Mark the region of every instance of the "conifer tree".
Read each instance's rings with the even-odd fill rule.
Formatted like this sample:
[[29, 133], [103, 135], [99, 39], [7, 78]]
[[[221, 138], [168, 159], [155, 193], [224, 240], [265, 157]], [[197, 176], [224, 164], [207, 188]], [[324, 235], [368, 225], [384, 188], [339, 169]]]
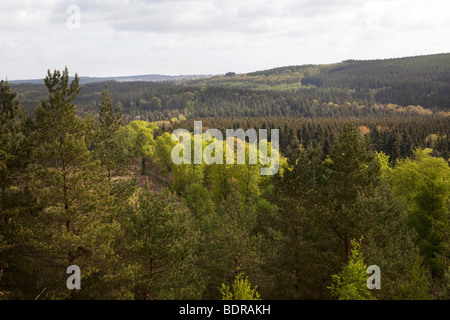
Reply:
[[308, 232], [313, 232], [313, 228], [317, 228], [316, 223], [307, 220], [309, 215], [314, 216], [320, 201], [318, 184], [323, 173], [321, 150], [310, 147], [306, 149], [301, 148], [293, 151], [289, 160], [289, 168], [284, 172], [284, 176], [277, 179], [274, 186], [275, 192], [269, 197], [277, 207], [277, 213], [272, 215], [271, 219], [266, 218], [264, 227], [274, 241], [272, 245], [276, 248], [276, 255], [268, 255], [268, 272], [277, 275], [272, 290], [282, 297], [299, 299], [304, 298], [317, 298], [321, 296], [315, 289], [325, 285], [323, 274], [327, 274], [328, 270], [321, 270], [317, 258], [311, 253], [315, 250], [310, 250], [307, 238]]
[[338, 136], [331, 150], [330, 156], [325, 160], [326, 172], [326, 185], [325, 192], [321, 192], [327, 207], [323, 209], [327, 217], [326, 219], [330, 230], [342, 244], [342, 249], [346, 256], [350, 256], [350, 243], [351, 239], [360, 237], [361, 226], [366, 221], [364, 212], [355, 212], [352, 208], [360, 196], [370, 196], [373, 191], [380, 183], [380, 165], [378, 160], [374, 154], [369, 153], [366, 141], [360, 135], [353, 124], [348, 123], [344, 126], [342, 134]]
[[[377, 156], [368, 152], [366, 143], [353, 125], [347, 124], [333, 146], [330, 155], [322, 162], [322, 156], [301, 152], [297, 159], [291, 158], [292, 169], [286, 171], [276, 188], [285, 191], [274, 195], [274, 201], [280, 211], [279, 218], [285, 217], [286, 222], [280, 224], [279, 230], [286, 240], [293, 241], [280, 251], [281, 255], [278, 261], [287, 261], [281, 265], [291, 269], [291, 284], [296, 283], [298, 289], [307, 288], [303, 291], [293, 290], [300, 297], [325, 297], [326, 283], [334, 270], [339, 269], [348, 261], [351, 252], [351, 239], [366, 237], [364, 249], [370, 262], [383, 268], [385, 282], [389, 284], [383, 292], [376, 295], [384, 298], [393, 296], [400, 288], [394, 284], [407, 280], [404, 275], [411, 271], [415, 252], [410, 233], [406, 228], [403, 210], [398, 201], [394, 199], [381, 176], [380, 163]], [[277, 281], [280, 288], [287, 288], [282, 283], [283, 279]], [[294, 271], [302, 277], [292, 277]]]
[[333, 276], [333, 284], [329, 287], [332, 296], [340, 300], [372, 300], [373, 298], [371, 293], [367, 286], [367, 266], [365, 265], [363, 255], [361, 249], [361, 242], [353, 240], [351, 242], [351, 254], [347, 265], [342, 269], [341, 273]]
[[129, 160], [125, 155], [117, 140], [117, 133], [121, 126], [123, 114], [119, 108], [115, 113], [109, 91], [105, 83], [105, 88], [102, 94], [99, 117], [97, 128], [97, 133], [94, 145], [96, 154], [100, 160], [103, 167], [105, 168], [110, 186], [112, 186], [112, 177], [117, 174], [123, 174], [129, 166]]
[[21, 107], [16, 92], [12, 90], [8, 82], [2, 80], [0, 83], [0, 209], [5, 210], [7, 205], [7, 188], [14, 183], [14, 175], [25, 166], [28, 160], [27, 155], [27, 139], [22, 131], [21, 122], [18, 121], [21, 114]]
[[0, 85], [0, 267], [1, 271], [0, 290], [4, 292], [0, 299], [17, 299], [36, 291], [33, 262], [24, 256], [33, 251], [25, 243], [26, 232], [29, 221], [29, 216], [33, 214], [36, 206], [34, 192], [30, 185], [28, 166], [31, 161], [32, 144], [29, 138], [28, 132], [33, 127], [30, 119], [23, 116], [21, 106], [16, 93], [10, 86], [8, 82], [1, 80]]
[[[55, 70], [52, 74], [49, 69], [45, 82], [49, 93], [48, 101], [44, 101], [36, 110], [36, 128], [35, 139], [39, 142], [35, 152], [36, 166], [34, 177], [35, 187], [39, 190], [38, 199], [43, 209], [34, 219], [35, 227], [31, 242], [48, 256], [48, 261], [42, 261], [40, 282], [42, 287], [47, 288], [46, 297], [60, 298], [69, 296], [73, 298], [99, 294], [94, 288], [99, 288], [103, 277], [108, 276], [114, 256], [112, 245], [114, 237], [119, 231], [119, 224], [111, 219], [111, 200], [107, 178], [99, 163], [88, 149], [93, 135], [93, 122], [91, 118], [81, 119], [76, 114], [76, 107], [72, 102], [80, 91], [78, 75], [70, 82], [67, 68], [62, 72]], [[65, 272], [67, 267], [75, 264], [81, 268], [82, 284], [85, 289], [78, 292], [67, 290], [65, 283]]]
[[151, 191], [148, 181], [143, 189], [138, 193], [134, 203], [129, 205], [121, 214], [121, 222], [124, 227], [122, 253], [125, 262], [131, 265], [133, 270], [132, 277], [133, 281], [131, 289], [135, 299], [192, 299], [199, 298], [203, 289], [203, 285], [194, 264], [194, 254], [198, 241], [198, 232], [193, 218], [187, 207], [178, 200], [175, 194], [165, 191], [156, 194]]
[[240, 272], [244, 272], [253, 278], [261, 275], [259, 270], [261, 262], [261, 257], [259, 253], [259, 243], [257, 238], [253, 233], [256, 220], [254, 209], [248, 205], [243, 205], [239, 193], [233, 191], [228, 200], [224, 201], [220, 207], [217, 214], [213, 216], [208, 228], [204, 232], [199, 250], [200, 260], [200, 264], [204, 273], [207, 287], [205, 293], [204, 298], [217, 298], [219, 294], [217, 285], [221, 283], [230, 283]]

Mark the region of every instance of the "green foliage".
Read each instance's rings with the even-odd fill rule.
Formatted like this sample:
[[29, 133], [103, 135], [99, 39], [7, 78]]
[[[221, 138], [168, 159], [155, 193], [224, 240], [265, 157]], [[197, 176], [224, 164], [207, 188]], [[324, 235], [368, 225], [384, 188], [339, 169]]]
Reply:
[[[205, 169], [206, 165], [203, 160], [202, 163], [198, 164], [195, 163], [195, 149], [194, 145], [196, 140], [200, 144], [203, 152], [206, 144], [200, 135], [191, 135], [191, 149], [190, 159], [192, 159], [192, 163], [188, 164], [183, 163], [176, 165], [172, 162], [171, 157], [169, 161], [172, 165], [172, 169], [174, 180], [172, 185], [172, 189], [177, 192], [180, 193], [184, 192], [185, 188], [194, 183], [204, 183]], [[172, 143], [169, 145], [173, 145]]]
[[117, 133], [119, 144], [126, 153], [127, 154], [132, 157], [141, 157], [142, 161], [142, 174], [146, 174], [146, 160], [153, 156], [155, 143], [154, 138], [154, 133], [157, 128], [156, 124], [140, 120], [136, 120], [119, 129]]
[[450, 298], [450, 267], [448, 267], [447, 270], [444, 275], [443, 280], [439, 289], [440, 289], [441, 292], [440, 293], [441, 298], [445, 300], [449, 300]]
[[103, 91], [97, 128], [96, 136], [94, 140], [94, 144], [95, 152], [102, 165], [105, 169], [107, 173], [109, 183], [112, 185], [112, 176], [124, 174], [130, 165], [128, 157], [125, 156], [124, 149], [120, 147], [117, 138], [117, 133], [121, 126], [123, 113], [119, 110], [115, 113], [111, 100], [109, 91], [105, 85], [105, 90]]
[[154, 139], [154, 132], [157, 128], [156, 124], [147, 122], [141, 120], [137, 120], [130, 123], [129, 125], [134, 133], [131, 139], [132, 150], [133, 150], [135, 155], [147, 158], [151, 157], [153, 153]]
[[199, 221], [211, 216], [214, 212], [214, 206], [211, 197], [210, 193], [206, 187], [199, 183], [193, 183], [187, 188], [184, 194], [184, 200], [192, 213], [195, 219]]
[[416, 103], [427, 107], [436, 106], [447, 108], [449, 99], [449, 90], [447, 74], [450, 67], [450, 54], [442, 54], [396, 59], [361, 61], [350, 60], [339, 63], [326, 65], [314, 65], [288, 66], [238, 75], [213, 77], [191, 81], [190, 83], [207, 87], [235, 88], [261, 91], [265, 90], [314, 92], [317, 98], [330, 91], [336, 96], [341, 92], [354, 100], [383, 103], [396, 103], [406, 106]]
[[336, 275], [333, 275], [333, 283], [329, 288], [331, 291], [332, 296], [340, 300], [372, 300], [373, 298], [367, 286], [367, 272], [366, 274], [367, 267], [364, 262], [363, 255], [361, 249], [361, 240], [359, 241], [351, 240], [351, 254], [349, 258], [348, 265], [344, 266], [340, 274]]
[[436, 275], [442, 275], [446, 267], [440, 264], [437, 254], [441, 254], [444, 252], [443, 243], [447, 239], [446, 234], [449, 224], [449, 212], [448, 201], [450, 193], [450, 169], [444, 159], [432, 157], [430, 154], [431, 150], [426, 150], [418, 149], [414, 151], [414, 158], [408, 158], [397, 162], [395, 167], [390, 174], [390, 182], [393, 192], [404, 199], [407, 206], [409, 224], [417, 233], [417, 243], [431, 270]]
[[[448, 114], [450, 91], [448, 78], [450, 54], [442, 54], [408, 58], [365, 61], [347, 61], [331, 65], [305, 66], [292, 66], [227, 77], [214, 77], [185, 82], [181, 85], [177, 85], [146, 82], [112, 82], [108, 84], [115, 94], [114, 100], [122, 103], [126, 121], [145, 119], [151, 121], [177, 119], [181, 120], [180, 115], [185, 115], [189, 118], [220, 117], [285, 117], [294, 118], [335, 117], [379, 118], [396, 116], [417, 115], [425, 116], [441, 111]], [[98, 111], [97, 98], [103, 89], [102, 83], [86, 84], [76, 102], [82, 115]], [[43, 85], [20, 84], [16, 86], [26, 111], [32, 113], [34, 107], [45, 95], [45, 89]]]
[[372, 154], [367, 151], [367, 145], [365, 140], [363, 140], [353, 124], [348, 123], [344, 126], [342, 134], [339, 135], [332, 148], [328, 160], [327, 158], [329, 183], [330, 186], [329, 195], [338, 199], [336, 210], [341, 210], [343, 206], [355, 200], [359, 192], [372, 184], [376, 184], [378, 179], [378, 163]]
[[172, 171], [172, 166], [173, 166], [171, 158], [171, 153], [173, 148], [177, 142], [171, 140], [171, 135], [166, 132], [156, 138], [155, 155], [156, 160], [160, 166], [163, 170], [163, 171], [167, 173]]
[[[37, 144], [35, 151], [36, 166], [33, 176], [33, 181], [42, 210], [32, 218], [30, 229], [32, 236], [29, 243], [52, 260], [41, 262], [41, 286], [50, 288], [46, 294], [50, 297], [57, 298], [80, 295], [86, 297], [94, 295], [101, 286], [102, 278], [112, 271], [115, 258], [112, 242], [119, 231], [119, 225], [111, 219], [111, 213], [109, 209], [112, 204], [107, 179], [99, 164], [88, 149], [92, 136], [93, 123], [91, 119], [82, 119], [76, 116], [76, 107], [72, 102], [80, 89], [77, 76], [70, 84], [67, 67], [63, 73], [56, 71], [51, 75], [50, 70], [45, 81], [49, 91], [49, 99], [41, 104], [36, 111], [36, 128], [35, 137]], [[76, 263], [83, 271], [84, 291], [71, 293], [64, 287], [65, 267]]]
[[423, 263], [423, 258], [419, 255], [417, 255], [415, 262], [411, 271], [410, 278], [409, 282], [402, 284], [402, 289], [403, 293], [400, 299], [413, 300], [430, 300], [434, 297], [431, 295], [430, 284], [428, 280], [427, 273]]
[[[404, 212], [402, 206], [391, 194], [382, 175], [378, 158], [368, 150], [367, 142], [361, 136], [353, 125], [347, 125], [332, 147], [329, 159], [325, 161], [326, 177], [324, 181], [326, 185], [322, 206], [317, 215], [311, 217], [313, 223], [326, 228], [309, 226], [318, 232], [312, 239], [328, 234], [335, 239], [324, 243], [324, 244], [334, 258], [335, 267], [339, 266], [350, 254], [351, 239], [365, 238], [365, 251], [370, 262], [380, 267], [383, 271], [384, 289], [376, 293], [377, 297], [381, 298], [395, 294], [399, 290], [397, 283], [405, 281], [405, 276], [411, 269], [414, 259], [414, 247], [410, 234], [405, 225]], [[328, 248], [335, 248], [336, 253], [330, 252]], [[343, 257], [340, 252], [344, 253]]]
[[17, 93], [12, 90], [7, 82], [0, 81], [0, 186], [1, 190], [0, 199], [0, 208], [5, 211], [7, 202], [7, 190], [10, 186], [14, 176], [24, 167], [27, 162], [27, 138], [22, 132], [21, 123], [18, 118], [21, 113], [20, 103], [17, 97]]
[[[335, 247], [339, 253], [344, 253], [345, 257], [350, 255], [350, 240], [354, 238], [358, 238], [367, 227], [371, 220], [366, 212], [367, 208], [357, 207], [361, 200], [371, 197], [376, 187], [379, 183], [379, 168], [378, 163], [373, 155], [367, 151], [367, 146], [365, 141], [361, 137], [353, 124], [349, 123], [344, 126], [342, 134], [339, 135], [334, 143], [329, 156], [324, 162], [324, 180], [318, 182], [325, 184], [321, 193], [325, 207], [313, 220], [317, 219], [321, 219], [325, 222], [324, 226], [337, 242], [340, 248]], [[316, 228], [318, 232], [322, 228]]]
[[329, 276], [346, 262], [350, 253], [351, 239], [359, 238], [364, 235], [366, 240], [365, 249], [371, 262], [384, 270], [383, 279], [388, 284], [382, 292], [376, 292], [380, 298], [391, 296], [400, 290], [395, 283], [405, 281], [404, 274], [412, 269], [414, 251], [411, 236], [405, 226], [405, 221], [402, 208], [392, 196], [381, 176], [380, 165], [376, 156], [368, 152], [366, 143], [353, 125], [347, 124], [332, 146], [329, 156], [324, 159], [320, 149], [309, 148], [294, 150], [289, 160], [289, 166], [285, 171], [283, 177], [276, 180], [274, 189], [280, 191], [270, 198], [280, 211], [273, 221], [266, 221], [267, 235], [276, 235], [274, 244], [277, 249], [276, 253], [270, 252], [268, 258], [272, 263], [269, 268], [273, 274], [279, 274], [280, 278], [272, 291], [287, 297], [322, 297], [326, 295], [326, 288]]
[[222, 283], [222, 287], [220, 290], [222, 294], [222, 300], [261, 300], [260, 296], [256, 290], [257, 287], [251, 288], [251, 284], [248, 279], [249, 278], [244, 276], [241, 272], [236, 276], [231, 289], [229, 286]]
[[34, 205], [35, 201], [33, 190], [30, 186], [30, 182], [27, 167], [31, 161], [31, 142], [26, 127], [32, 128], [31, 120], [22, 115], [21, 106], [16, 93], [7, 82], [1, 80], [0, 85], [0, 270], [0, 299], [17, 299], [31, 291], [36, 289], [32, 280], [34, 276], [34, 269], [29, 260], [21, 257], [32, 251], [24, 245], [27, 234], [24, 230], [29, 222], [29, 217], [35, 213]]
[[391, 169], [389, 162], [389, 156], [387, 155], [383, 152], [376, 152], [377, 156], [380, 163], [381, 174], [384, 179], [385, 177], [385, 179], [389, 177]]
[[[366, 116], [362, 116], [351, 120], [358, 127], [365, 126], [369, 132], [365, 136], [370, 151], [382, 152], [388, 156], [390, 164], [393, 165], [397, 159], [411, 156], [413, 149], [417, 147], [424, 148], [433, 148], [433, 155], [449, 158], [450, 136], [443, 133], [450, 131], [450, 117], [424, 117], [392, 115], [388, 117], [380, 116], [369, 112]], [[219, 117], [203, 119], [203, 127], [218, 128], [223, 132], [229, 128], [241, 128], [245, 130], [252, 128], [256, 130], [278, 128], [280, 135], [280, 151], [282, 155], [288, 157], [292, 149], [302, 145], [305, 149], [309, 146], [317, 147], [321, 146], [325, 155], [328, 155], [335, 138], [341, 132], [344, 125], [348, 122], [348, 118], [341, 118], [331, 115], [332, 118], [318, 118], [313, 120], [306, 118], [294, 118], [285, 116], [279, 117], [243, 117], [235, 118]], [[193, 121], [184, 121], [173, 128], [184, 128], [193, 132]], [[438, 143], [428, 137], [434, 134], [441, 137]], [[284, 157], [280, 158], [280, 174], [283, 169], [282, 162]]]
[[[7, 82], [0, 82], [0, 263], [3, 270], [0, 280], [0, 299], [46, 299], [59, 298], [82, 299], [259, 299], [259, 293], [270, 299], [324, 299], [330, 297], [330, 277], [341, 269], [333, 278], [332, 293], [337, 299], [408, 299], [449, 298], [449, 264], [448, 167], [450, 118], [416, 105], [422, 100], [425, 106], [446, 106], [447, 89], [442, 77], [448, 55], [424, 58], [366, 62], [349, 61], [330, 66], [295, 66], [254, 73], [203, 80], [203, 88], [140, 82], [126, 83], [90, 84], [80, 88], [77, 75], [70, 83], [67, 70], [48, 73], [44, 86], [20, 85], [18, 95]], [[185, 118], [202, 118], [204, 128], [268, 129], [280, 129], [280, 172], [275, 176], [260, 176], [261, 165], [173, 164], [171, 131], [181, 127], [193, 132], [193, 122]], [[367, 293], [365, 263], [378, 265], [382, 271], [383, 289]], [[80, 265], [82, 272], [82, 291], [70, 291], [65, 288], [66, 268], [70, 264]], [[148, 161], [151, 161], [151, 173], [167, 185], [165, 190], [147, 184], [141, 189]], [[385, 78], [382, 73], [394, 66], [400, 67], [399, 74], [411, 75], [410, 83]], [[129, 163], [142, 159], [142, 174], [134, 176]], [[35, 120], [22, 114], [20, 103], [31, 116], [35, 110]], [[386, 102], [412, 101], [414, 105], [398, 105]], [[259, 286], [253, 289], [243, 271]], [[417, 72], [419, 62], [430, 69]], [[44, 101], [35, 109], [36, 97]], [[211, 144], [202, 140], [202, 151]], [[364, 236], [364, 243], [350, 241]], [[437, 77], [430, 83], [430, 70]], [[226, 162], [225, 148], [220, 156]], [[249, 145], [245, 143], [247, 163]]]
[[[235, 144], [243, 145], [242, 148], [245, 151], [244, 164], [238, 164], [231, 173], [232, 175], [237, 181], [236, 189], [240, 194], [244, 202], [251, 199], [255, 199], [259, 197], [260, 193], [261, 169], [261, 158], [258, 153], [258, 146], [250, 146], [247, 142], [243, 142], [239, 140], [235, 139]], [[250, 164], [250, 152], [258, 155], [256, 164]], [[234, 163], [237, 163], [237, 151], [234, 154]], [[271, 149], [270, 143], [267, 149]]]
[[233, 183], [232, 179], [233, 175], [234, 165], [229, 165], [224, 162], [224, 164], [214, 164], [210, 165], [209, 172], [210, 172], [208, 176], [211, 187], [212, 198], [217, 207], [223, 200], [227, 200], [229, 196], [233, 190]]
[[192, 216], [186, 207], [178, 201], [177, 197], [169, 192], [153, 193], [147, 184], [138, 194], [136, 201], [124, 210], [121, 215], [121, 222], [124, 227], [123, 242], [123, 254], [126, 262], [134, 265], [133, 281], [132, 290], [136, 299], [152, 299], [173, 298], [178, 299], [193, 298], [201, 294], [201, 281], [196, 274], [196, 269], [193, 265], [194, 251], [198, 242], [198, 233]]
[[290, 166], [285, 172], [284, 176], [275, 180], [274, 189], [278, 191], [268, 198], [276, 205], [277, 212], [266, 211], [269, 215], [263, 219], [266, 236], [276, 250], [269, 252], [268, 258], [270, 262], [269, 270], [278, 277], [276, 286], [272, 290], [285, 299], [293, 298], [298, 299], [306, 295], [314, 297], [317, 293], [311, 292], [309, 288], [320, 287], [320, 277], [327, 273], [318, 263], [316, 258], [314, 263], [310, 262], [312, 258], [311, 254], [316, 251], [309, 247], [307, 238], [308, 232], [312, 232], [311, 228], [319, 228], [316, 224], [310, 226], [307, 221], [308, 213], [315, 216], [317, 214], [314, 210], [319, 202], [316, 185], [323, 172], [320, 150], [311, 148], [306, 150], [302, 148], [297, 150], [290, 160]]
[[208, 289], [204, 292], [204, 298], [211, 299], [218, 298], [217, 283], [227, 283], [232, 281], [239, 272], [244, 272], [256, 280], [261, 276], [260, 269], [261, 258], [259, 254], [259, 240], [252, 231], [255, 229], [256, 218], [254, 208], [248, 205], [243, 205], [240, 196], [237, 192], [232, 192], [227, 201], [223, 201], [216, 215], [213, 216], [209, 225], [203, 233], [201, 244], [199, 248], [200, 261]]

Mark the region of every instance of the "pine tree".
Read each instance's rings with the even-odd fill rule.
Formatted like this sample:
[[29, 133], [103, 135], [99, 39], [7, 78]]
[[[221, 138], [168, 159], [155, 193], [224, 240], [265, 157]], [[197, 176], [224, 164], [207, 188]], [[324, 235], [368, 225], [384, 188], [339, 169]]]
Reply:
[[323, 201], [324, 206], [319, 210], [319, 214], [311, 217], [319, 226], [328, 226], [324, 229], [316, 228], [319, 232], [315, 237], [324, 236], [323, 231], [334, 237], [324, 243], [332, 258], [329, 262], [338, 267], [345, 261], [350, 254], [350, 240], [365, 237], [365, 245], [363, 249], [370, 264], [378, 265], [383, 271], [384, 289], [374, 293], [379, 298], [391, 298], [400, 290], [398, 284], [407, 281], [406, 276], [413, 266], [415, 250], [411, 233], [406, 226], [404, 210], [398, 200], [394, 198], [382, 176], [381, 165], [377, 156], [367, 151], [367, 143], [355, 131], [353, 126], [347, 124], [339, 137], [327, 162], [326, 192], [321, 194], [325, 197]]
[[285, 171], [284, 176], [277, 179], [274, 186], [275, 193], [271, 194], [269, 198], [276, 205], [277, 213], [272, 215], [270, 219], [266, 218], [264, 227], [270, 238], [275, 241], [271, 244], [276, 248], [274, 256], [269, 250], [267, 273], [279, 275], [274, 280], [274, 286], [271, 290], [278, 295], [287, 299], [320, 298], [320, 287], [325, 285], [324, 279], [314, 276], [326, 274], [316, 262], [316, 258], [312, 254], [306, 236], [309, 228], [318, 228], [313, 224], [309, 225], [307, 219], [309, 215], [314, 216], [319, 202], [318, 191], [318, 183], [323, 174], [322, 157], [320, 150], [310, 147], [306, 150], [302, 148], [291, 155], [289, 161], [290, 167]]
[[119, 174], [123, 174], [130, 165], [129, 160], [125, 155], [117, 140], [116, 136], [122, 122], [123, 113], [119, 109], [116, 113], [114, 110], [109, 91], [106, 84], [102, 95], [96, 138], [94, 142], [95, 153], [101, 162], [107, 173], [108, 181], [112, 188], [112, 176]]
[[333, 275], [333, 284], [329, 287], [332, 296], [340, 300], [372, 300], [373, 298], [371, 293], [367, 286], [367, 266], [365, 265], [363, 255], [361, 249], [361, 240], [359, 241], [351, 240], [351, 254], [347, 265], [342, 269], [341, 273], [337, 275]]
[[122, 240], [122, 254], [126, 263], [132, 265], [132, 290], [135, 299], [192, 299], [199, 298], [203, 289], [203, 284], [194, 265], [194, 254], [198, 241], [198, 232], [193, 218], [187, 207], [178, 200], [175, 194], [165, 191], [156, 194], [151, 191], [148, 182], [138, 194], [133, 204], [129, 205], [121, 214], [121, 222], [124, 227], [124, 232]]
[[7, 82], [1, 80], [0, 85], [0, 266], [1, 270], [0, 291], [4, 291], [1, 299], [16, 299], [29, 296], [37, 290], [34, 278], [35, 270], [34, 262], [29, 255], [35, 252], [26, 244], [27, 230], [31, 216], [35, 213], [37, 207], [34, 195], [34, 191], [30, 184], [28, 167], [32, 159], [32, 142], [29, 138], [29, 131], [33, 129], [31, 119], [23, 115], [21, 106], [16, 93]]
[[255, 226], [256, 219], [254, 209], [248, 205], [243, 205], [239, 193], [233, 191], [228, 200], [224, 201], [220, 207], [216, 215], [212, 218], [208, 228], [204, 232], [199, 250], [200, 258], [199, 264], [202, 268], [206, 282], [207, 287], [203, 298], [217, 298], [219, 294], [217, 285], [221, 283], [230, 283], [240, 272], [244, 272], [254, 279], [261, 275], [259, 270], [261, 262], [261, 258], [259, 254], [259, 243], [257, 238], [252, 232]]
[[[11, 182], [12, 171], [14, 171], [15, 164], [20, 160], [17, 152], [20, 146], [20, 142], [21, 134], [17, 120], [17, 116], [20, 109], [20, 105], [15, 92], [11, 89], [8, 82], [0, 81], [0, 207], [2, 215], [7, 208], [7, 190]], [[2, 221], [8, 221], [8, 218], [3, 217]], [[2, 235], [0, 235], [0, 240], [1, 242]]]
[[[284, 219], [278, 228], [286, 239], [285, 250], [279, 250], [280, 256], [276, 261], [280, 261], [283, 267], [289, 267], [291, 271], [290, 279], [286, 275], [277, 281], [279, 288], [287, 288], [283, 283], [283, 278], [289, 285], [296, 284], [296, 296], [306, 298], [324, 298], [328, 278], [334, 270], [342, 268], [351, 253], [351, 239], [365, 237], [366, 241], [364, 249], [370, 262], [383, 268], [385, 282], [391, 284], [381, 293], [376, 294], [382, 298], [391, 297], [400, 289], [394, 283], [405, 281], [405, 274], [411, 270], [414, 252], [410, 231], [406, 230], [403, 210], [398, 201], [394, 199], [382, 178], [378, 156], [367, 151], [367, 142], [363, 140], [354, 126], [347, 124], [333, 146], [329, 156], [322, 163], [320, 154], [301, 152], [297, 159], [291, 159], [294, 168], [285, 172], [284, 176], [277, 188], [280, 192], [274, 196], [275, 203], [280, 210], [279, 217]], [[293, 270], [299, 276], [293, 277]]]
[[[35, 187], [39, 190], [38, 200], [44, 209], [34, 218], [35, 227], [31, 242], [48, 256], [48, 261], [42, 261], [41, 287], [47, 288], [46, 295], [56, 298], [72, 296], [72, 298], [98, 294], [98, 289], [104, 276], [108, 276], [114, 256], [112, 245], [114, 237], [119, 231], [119, 225], [111, 219], [111, 199], [107, 177], [94, 157], [92, 152], [88, 150], [92, 137], [93, 122], [91, 118], [81, 119], [76, 114], [76, 107], [72, 102], [80, 91], [79, 81], [77, 75], [70, 84], [67, 67], [62, 73], [56, 70], [52, 73], [48, 72], [45, 83], [49, 92], [49, 100], [43, 102], [36, 110], [36, 128], [35, 139], [39, 142], [35, 152], [36, 166], [34, 174]], [[79, 292], [70, 291], [65, 288], [65, 271], [68, 265], [78, 265], [82, 273], [82, 282], [85, 289]]]
[[21, 112], [21, 108], [20, 103], [17, 97], [17, 93], [11, 89], [9, 83], [2, 80], [0, 83], [0, 208], [6, 211], [7, 201], [7, 189], [14, 181], [14, 175], [20, 170], [24, 168], [28, 160], [27, 155], [27, 139], [23, 133], [19, 119]]
[[376, 175], [378, 169], [378, 162], [373, 155], [368, 152], [366, 143], [361, 137], [353, 124], [348, 123], [344, 126], [342, 134], [337, 139], [333, 146], [329, 157], [326, 161], [327, 165], [327, 190], [323, 198], [328, 198], [327, 209], [329, 213], [327, 218], [330, 229], [341, 242], [346, 256], [350, 256], [350, 240], [359, 235], [350, 233], [353, 231], [347, 227], [359, 224], [357, 223], [364, 220], [359, 215], [355, 215], [351, 208], [353, 204], [361, 193], [367, 193], [367, 190], [371, 185], [376, 184], [379, 179]]

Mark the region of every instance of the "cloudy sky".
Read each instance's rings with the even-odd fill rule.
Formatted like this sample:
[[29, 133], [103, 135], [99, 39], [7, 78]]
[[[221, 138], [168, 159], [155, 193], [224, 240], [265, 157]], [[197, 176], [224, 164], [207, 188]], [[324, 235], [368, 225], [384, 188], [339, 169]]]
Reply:
[[450, 0], [444, 0], [184, 0], [19, 0], [0, 2], [0, 79], [19, 79], [44, 78], [47, 69], [62, 69], [67, 65], [71, 74], [76, 72], [81, 76], [107, 76], [134, 75], [155, 73], [172, 75], [187, 74], [219, 74], [231, 71], [239, 73], [290, 65], [332, 63], [348, 59], [368, 59], [397, 57], [450, 52]]

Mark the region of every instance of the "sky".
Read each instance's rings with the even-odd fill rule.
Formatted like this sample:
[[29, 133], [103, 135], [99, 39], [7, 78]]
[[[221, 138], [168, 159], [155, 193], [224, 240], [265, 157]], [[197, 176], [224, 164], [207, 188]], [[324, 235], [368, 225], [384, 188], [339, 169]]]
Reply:
[[242, 73], [290, 65], [334, 63], [349, 59], [380, 59], [450, 52], [450, 0], [442, 0], [202, 0], [18, 0], [0, 2], [0, 79], [18, 80], [45, 78], [48, 69], [62, 70], [66, 65], [71, 75], [77, 72], [79, 76], [118, 76], [152, 74], [162, 74], [169, 75]]

